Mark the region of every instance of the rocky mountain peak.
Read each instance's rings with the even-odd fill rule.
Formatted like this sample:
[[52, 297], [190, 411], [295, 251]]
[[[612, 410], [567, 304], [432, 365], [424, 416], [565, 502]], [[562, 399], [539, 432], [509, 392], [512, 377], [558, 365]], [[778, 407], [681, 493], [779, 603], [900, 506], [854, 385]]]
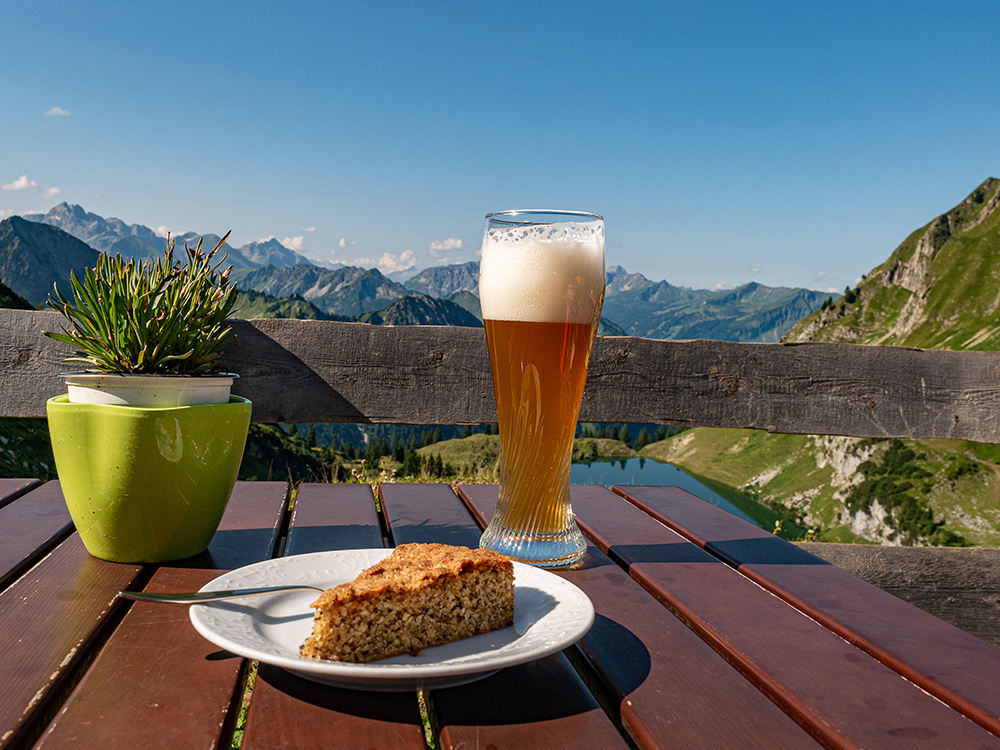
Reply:
[[914, 232], [901, 243], [884, 263], [867, 274], [855, 290], [842, 300], [799, 322], [783, 339], [790, 342], [825, 341], [922, 346], [964, 347], [963, 342], [972, 341], [960, 332], [966, 327], [975, 327], [971, 333], [984, 336], [977, 344], [983, 344], [994, 335], [984, 335], [994, 327], [998, 339], [990, 348], [1000, 347], [1000, 320], [992, 320], [1000, 306], [1000, 179], [988, 178], [959, 204]]

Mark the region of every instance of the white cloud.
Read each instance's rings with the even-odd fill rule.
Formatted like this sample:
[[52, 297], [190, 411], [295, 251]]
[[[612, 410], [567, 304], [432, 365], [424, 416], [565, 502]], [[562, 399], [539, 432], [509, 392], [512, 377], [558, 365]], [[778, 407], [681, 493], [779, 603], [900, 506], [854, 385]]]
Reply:
[[761, 271], [761, 264], [757, 263], [753, 263], [750, 267], [750, 272], [758, 275]]
[[69, 116], [70, 112], [58, 106], [54, 106], [45, 112], [45, 116]]
[[618, 241], [612, 242], [612, 247], [618, 249], [631, 249], [633, 244], [629, 243], [622, 243]]
[[281, 244], [286, 248], [295, 252], [301, 251], [303, 247], [304, 236], [297, 236], [295, 237], [287, 237], [281, 240]]
[[169, 228], [164, 225], [162, 225], [153, 229], [154, 235], [161, 237], [167, 237], [171, 232]]
[[311, 233], [315, 232], [316, 231], [316, 227], [315, 226], [307, 227], [301, 227], [300, 225], [299, 229], [304, 232]]
[[340, 248], [344, 248], [355, 245], [357, 241], [348, 241], [344, 238], [340, 238], [338, 245]]
[[[22, 175], [12, 182], [0, 185], [0, 189], [7, 190], [27, 190], [37, 192], [40, 188], [37, 182], [33, 180], [29, 180], [26, 175]], [[56, 196], [61, 194], [61, 189], [54, 187], [41, 188], [44, 191], [43, 196], [46, 200], [51, 200]]]
[[398, 255], [396, 255], [386, 252], [380, 259], [376, 260], [369, 258], [358, 258], [351, 262], [352, 265], [363, 266], [374, 266], [378, 267], [380, 271], [387, 275], [395, 272], [408, 270], [416, 266], [416, 254], [411, 250], [407, 249]]
[[464, 246], [463, 240], [453, 235], [447, 239], [442, 241], [432, 241], [428, 246], [428, 250], [435, 259], [441, 260], [442, 257], [454, 250], [462, 250]]
[[715, 285], [714, 290], [717, 291], [731, 290], [735, 288], [735, 286], [728, 283], [720, 282]]
[[19, 178], [10, 183], [3, 184], [0, 189], [7, 190], [26, 190], [37, 191], [39, 186], [37, 182], [33, 180], [28, 180], [27, 175], [21, 175]]
[[271, 236], [263, 237], [257, 240], [257, 242], [262, 244], [268, 242], [268, 241], [276, 239], [274, 235], [269, 235]]
[[0, 209], [0, 220], [8, 218], [16, 214], [17, 212], [11, 209]]
[[824, 291], [831, 294], [838, 293], [841, 291], [834, 287], [829, 287]]

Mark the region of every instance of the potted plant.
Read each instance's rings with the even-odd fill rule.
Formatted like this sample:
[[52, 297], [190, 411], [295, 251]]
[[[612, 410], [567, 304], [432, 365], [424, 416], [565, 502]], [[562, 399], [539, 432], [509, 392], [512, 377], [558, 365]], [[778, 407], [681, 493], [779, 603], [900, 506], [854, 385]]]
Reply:
[[236, 306], [238, 291], [230, 282], [231, 267], [221, 269], [226, 257], [215, 260], [228, 235], [209, 253], [185, 246], [186, 261], [174, 260], [175, 242], [168, 239], [164, 256], [143, 262], [104, 255], [79, 279], [71, 272], [69, 298], [57, 288], [47, 303], [65, 318], [62, 331], [45, 334], [76, 349], [66, 361], [86, 363], [86, 371], [66, 374], [68, 393], [48, 399], [47, 413], [57, 472], [71, 516], [90, 554], [118, 562], [163, 562], [202, 553], [216, 531], [239, 471], [250, 418], [251, 402], [229, 394], [234, 374], [216, 373], [221, 353], [233, 334], [225, 322]]

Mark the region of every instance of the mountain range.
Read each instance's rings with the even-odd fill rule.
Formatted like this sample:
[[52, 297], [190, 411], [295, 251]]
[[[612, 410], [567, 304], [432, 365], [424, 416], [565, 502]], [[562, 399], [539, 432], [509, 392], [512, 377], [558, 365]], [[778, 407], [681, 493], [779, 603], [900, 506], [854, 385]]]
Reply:
[[[245, 300], [245, 310], [257, 315], [321, 316], [386, 324], [418, 323], [444, 325], [482, 325], [478, 296], [479, 263], [473, 262], [424, 269], [401, 281], [390, 280], [378, 270], [339, 265], [321, 265], [271, 239], [226, 248], [228, 262], [234, 265], [233, 277], [242, 291], [266, 295]], [[805, 289], [772, 288], [753, 283], [725, 291], [695, 290], [650, 280], [617, 266], [609, 269], [600, 335], [631, 335], [655, 338], [710, 338], [735, 341], [776, 341], [799, 319], [819, 309], [830, 295]], [[61, 203], [46, 213], [12, 218], [0, 223], [0, 280], [35, 306], [44, 303], [54, 283], [64, 288], [70, 270], [91, 266], [98, 250], [142, 259], [163, 253], [165, 238], [148, 227], [90, 213], [78, 205]], [[195, 244], [199, 235], [188, 233], [176, 236], [177, 244]], [[220, 237], [205, 234], [202, 247], [214, 247]]]
[[[45, 214], [31, 214], [24, 217], [29, 220], [54, 226], [81, 240], [99, 252], [142, 258], [161, 255], [166, 248], [166, 237], [141, 224], [128, 224], [117, 218], [105, 218], [86, 211], [82, 206], [62, 202]], [[228, 262], [236, 268], [257, 268], [268, 265], [283, 267], [306, 263], [317, 265], [321, 263], [288, 249], [273, 237], [235, 248], [227, 244], [223, 246]], [[170, 236], [180, 248], [186, 243], [194, 246], [202, 236], [193, 232]], [[204, 234], [203, 249], [211, 250], [222, 238], [213, 234]]]

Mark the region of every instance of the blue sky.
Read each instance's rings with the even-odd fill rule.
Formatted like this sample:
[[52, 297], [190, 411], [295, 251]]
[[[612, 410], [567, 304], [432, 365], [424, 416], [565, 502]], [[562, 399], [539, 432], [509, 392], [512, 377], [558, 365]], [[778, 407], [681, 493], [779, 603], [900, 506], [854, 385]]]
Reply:
[[182, 232], [231, 233], [234, 245], [273, 236], [312, 258], [395, 270], [476, 259], [485, 213], [506, 208], [573, 208], [606, 216], [608, 264], [687, 287], [714, 288], [748, 283], [840, 290], [883, 261], [908, 234], [958, 203], [988, 176], [1000, 176], [1000, 67], [996, 63], [1000, 3], [947, 2], [479, 3], [36, 2], [0, 0], [0, 216], [47, 209], [64, 200], [103, 216]]

